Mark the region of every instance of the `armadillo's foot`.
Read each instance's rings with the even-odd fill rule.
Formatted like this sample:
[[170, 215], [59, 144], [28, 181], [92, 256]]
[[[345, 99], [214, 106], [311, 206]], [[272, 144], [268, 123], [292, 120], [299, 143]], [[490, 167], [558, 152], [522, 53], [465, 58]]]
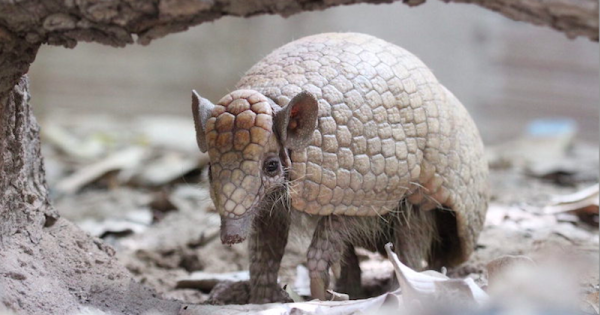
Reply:
[[287, 292], [277, 285], [271, 285], [267, 286], [260, 286], [251, 289], [250, 294], [250, 303], [253, 304], [280, 303], [288, 303], [293, 301], [290, 297]]
[[236, 282], [230, 281], [222, 281], [217, 284], [211, 291], [209, 295], [209, 299], [204, 303], [209, 304], [221, 305], [230, 304], [248, 304], [250, 300], [250, 285], [249, 281], [240, 281]]

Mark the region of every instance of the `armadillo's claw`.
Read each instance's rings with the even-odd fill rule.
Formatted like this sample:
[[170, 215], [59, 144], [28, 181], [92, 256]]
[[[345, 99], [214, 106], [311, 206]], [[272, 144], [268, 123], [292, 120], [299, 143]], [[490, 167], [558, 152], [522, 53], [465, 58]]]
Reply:
[[328, 294], [324, 279], [320, 277], [316, 278], [311, 277], [310, 282], [310, 286], [311, 294], [312, 298], [325, 301], [326, 299], [327, 301], [327, 294]]

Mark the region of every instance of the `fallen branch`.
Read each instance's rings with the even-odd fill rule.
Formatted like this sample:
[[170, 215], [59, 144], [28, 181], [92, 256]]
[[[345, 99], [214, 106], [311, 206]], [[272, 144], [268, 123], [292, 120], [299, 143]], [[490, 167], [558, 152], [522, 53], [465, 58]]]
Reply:
[[[137, 42], [143, 45], [171, 33], [183, 31], [192, 26], [227, 16], [247, 17], [262, 14], [277, 14], [285, 17], [305, 11], [322, 10], [334, 6], [361, 3], [390, 3], [396, 0], [368, 0], [300, 1], [288, 0], [274, 1], [270, 0], [238, 1], [218, 0], [214, 1], [172, 0], [153, 2], [142, 0], [87, 1], [75, 2], [69, 1], [57, 2], [52, 6], [46, 6], [42, 0], [29, 0], [25, 6], [22, 1], [16, 2], [10, 1], [0, 2], [0, 23], [7, 31], [32, 44], [46, 43], [74, 47], [78, 41], [94, 42], [121, 47], [134, 42], [134, 36], [137, 36]], [[540, 0], [442, 0], [448, 2], [473, 3], [498, 12], [514, 20], [549, 26], [565, 33], [570, 37], [585, 36], [593, 40], [598, 41], [598, 0], [556, 0], [552, 1]], [[404, 0], [403, 2], [411, 6], [423, 4], [426, 0]], [[0, 36], [0, 42], [7, 39]]]

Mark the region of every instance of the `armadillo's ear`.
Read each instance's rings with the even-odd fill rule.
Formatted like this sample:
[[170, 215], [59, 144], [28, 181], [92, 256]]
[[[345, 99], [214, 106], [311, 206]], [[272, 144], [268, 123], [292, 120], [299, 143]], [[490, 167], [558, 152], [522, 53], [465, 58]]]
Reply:
[[306, 91], [303, 91], [295, 96], [287, 105], [275, 114], [273, 130], [278, 134], [280, 140], [284, 147], [294, 150], [304, 149], [312, 140], [313, 134], [316, 127], [318, 115], [318, 102], [312, 94]]
[[210, 101], [199, 96], [197, 92], [194, 89], [192, 92], [192, 110], [196, 132], [196, 136], [197, 142], [201, 152], [205, 152], [208, 150], [206, 140], [206, 124], [207, 120], [211, 117], [211, 113], [214, 106]]

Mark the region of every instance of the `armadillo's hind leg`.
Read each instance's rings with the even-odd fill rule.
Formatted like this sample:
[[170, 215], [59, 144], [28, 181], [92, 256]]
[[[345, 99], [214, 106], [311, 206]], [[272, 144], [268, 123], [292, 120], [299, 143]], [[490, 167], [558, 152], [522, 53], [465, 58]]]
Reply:
[[250, 303], [257, 304], [276, 302], [292, 302], [288, 295], [277, 283], [278, 272], [287, 242], [290, 223], [290, 217], [289, 212], [285, 207], [284, 202], [279, 201], [275, 203], [274, 208], [270, 211], [262, 211], [254, 221], [254, 229], [249, 240], [250, 262]]
[[348, 229], [347, 222], [350, 218], [331, 215], [323, 217], [319, 220], [310, 245], [307, 259], [311, 285], [311, 294], [314, 299], [326, 300], [330, 279], [329, 274], [329, 268], [334, 264], [339, 262], [346, 247], [346, 238]]
[[438, 241], [438, 237], [435, 213], [434, 210], [423, 210], [417, 205], [412, 205], [402, 200], [394, 222], [394, 243], [395, 251], [403, 263], [416, 270], [421, 270], [427, 267], [433, 267], [429, 265], [434, 244]]
[[402, 261], [410, 267], [417, 270], [428, 269], [439, 270], [443, 267], [449, 267], [454, 266], [461, 262], [461, 254], [463, 251], [457, 231], [457, 226], [455, 213], [450, 209], [439, 207], [429, 210], [424, 210], [420, 205], [411, 205], [401, 201], [402, 205], [398, 213], [394, 227], [395, 250]]
[[348, 294], [351, 299], [356, 299], [363, 298], [365, 294], [361, 282], [361, 271], [358, 256], [356, 255], [354, 246], [348, 243], [341, 260], [341, 271], [339, 276], [335, 283], [335, 291]]
[[439, 208], [432, 211], [430, 211], [435, 213], [436, 228], [437, 237], [433, 244], [428, 263], [428, 268], [438, 270], [442, 267], [450, 267], [455, 266], [462, 262], [463, 258], [463, 254], [466, 250], [462, 246], [458, 233], [456, 213], [448, 209]]

